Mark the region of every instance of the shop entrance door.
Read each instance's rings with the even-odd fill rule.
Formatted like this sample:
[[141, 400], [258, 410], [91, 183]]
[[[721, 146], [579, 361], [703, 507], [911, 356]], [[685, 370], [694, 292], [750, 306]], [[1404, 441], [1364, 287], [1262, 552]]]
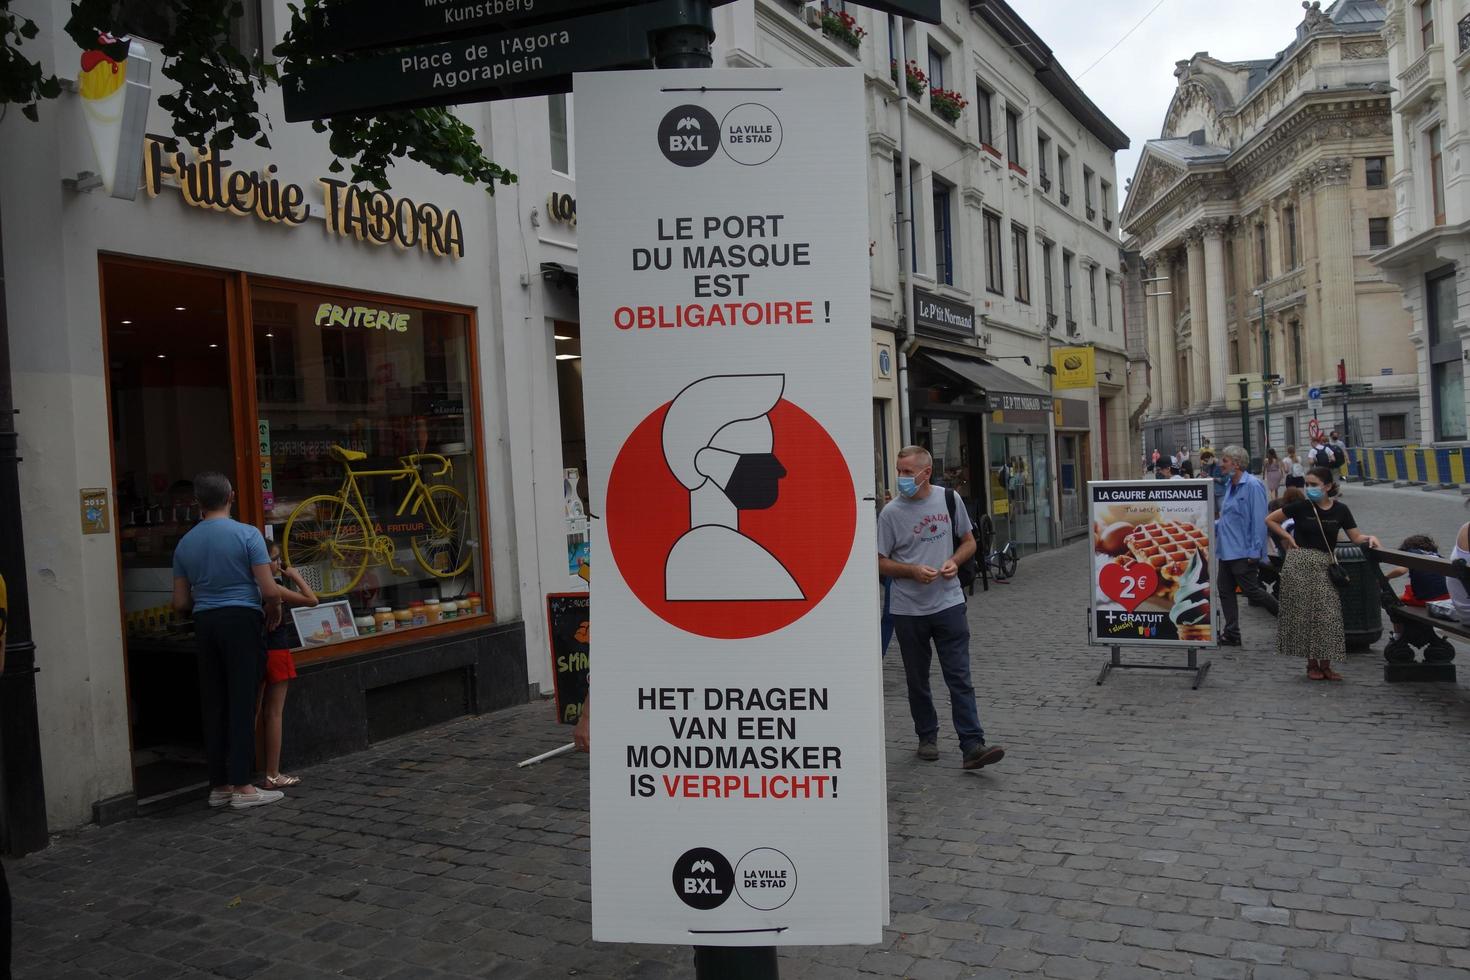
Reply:
[[207, 784], [197, 671], [192, 632], [185, 619], [171, 613], [172, 555], [178, 541], [199, 519], [191, 478], [207, 469], [223, 472], [239, 487], [249, 485], [241, 464], [231, 397], [232, 364], [228, 328], [232, 281], [225, 275], [159, 265], [107, 259], [101, 268], [105, 341], [125, 635], [124, 643], [135, 791], [141, 805], [197, 791]]
[[[994, 433], [991, 440], [991, 457], [992, 483], [997, 492], [996, 520], [997, 546], [1012, 542], [1022, 554], [1034, 552], [1051, 546], [1051, 516], [1050, 477], [1046, 435]], [[1005, 491], [1004, 506], [1000, 506], [1000, 489]], [[999, 517], [1004, 510], [1005, 520]]]

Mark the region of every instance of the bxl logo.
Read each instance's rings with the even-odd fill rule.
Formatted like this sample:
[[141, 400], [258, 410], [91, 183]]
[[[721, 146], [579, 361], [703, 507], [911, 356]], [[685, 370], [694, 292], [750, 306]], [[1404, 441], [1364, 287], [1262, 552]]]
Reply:
[[700, 847], [687, 851], [678, 858], [673, 867], [672, 884], [679, 899], [687, 905], [697, 910], [712, 910], [724, 904], [734, 887], [735, 877], [732, 865], [721, 853], [711, 848]]
[[692, 167], [702, 165], [715, 154], [720, 142], [720, 125], [708, 111], [698, 106], [686, 104], [675, 107], [665, 114], [659, 125], [658, 140], [660, 150], [669, 161], [681, 167]]

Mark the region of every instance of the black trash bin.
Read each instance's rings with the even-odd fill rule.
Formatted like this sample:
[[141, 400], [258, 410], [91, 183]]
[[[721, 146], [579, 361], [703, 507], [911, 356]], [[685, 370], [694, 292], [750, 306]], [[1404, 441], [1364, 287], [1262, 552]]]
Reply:
[[1364, 651], [1380, 639], [1383, 631], [1378, 579], [1359, 545], [1349, 543], [1337, 545], [1335, 552], [1338, 563], [1348, 575], [1349, 584], [1339, 591], [1348, 651]]

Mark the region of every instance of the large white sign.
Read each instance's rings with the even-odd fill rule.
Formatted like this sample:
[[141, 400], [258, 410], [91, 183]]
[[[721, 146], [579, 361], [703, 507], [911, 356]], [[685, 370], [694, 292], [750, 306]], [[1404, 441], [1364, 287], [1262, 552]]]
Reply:
[[593, 935], [597, 940], [706, 945], [878, 943], [887, 908], [886, 823], [872, 469], [867, 180], [861, 73], [854, 69], [597, 73], [576, 77], [580, 289], [594, 554], [600, 556], [591, 595], [596, 664], [591, 683]]

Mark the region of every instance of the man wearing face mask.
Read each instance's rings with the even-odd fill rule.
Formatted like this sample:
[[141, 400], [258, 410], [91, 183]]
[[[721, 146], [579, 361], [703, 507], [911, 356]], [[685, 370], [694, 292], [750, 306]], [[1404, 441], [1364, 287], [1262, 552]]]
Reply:
[[987, 746], [978, 713], [971, 677], [968, 623], [958, 567], [975, 554], [972, 526], [962, 499], [948, 500], [952, 491], [931, 485], [932, 457], [923, 447], [909, 446], [900, 451], [897, 462], [899, 496], [882, 509], [878, 521], [879, 574], [892, 579], [890, 606], [904, 664], [909, 703], [918, 741], [917, 757], [925, 761], [938, 760], [937, 737], [939, 725], [930, 687], [931, 652], [937, 651], [942, 675], [950, 693], [953, 726], [959, 739], [964, 769], [977, 769], [1000, 761], [1005, 753], [1001, 746]]
[[1250, 458], [1240, 446], [1230, 445], [1223, 450], [1220, 457], [1216, 494], [1219, 514], [1216, 525], [1218, 595], [1223, 622], [1218, 631], [1218, 643], [1227, 646], [1241, 645], [1236, 590], [1237, 584], [1246, 597], [1275, 615], [1278, 611], [1278, 602], [1259, 582], [1259, 563], [1266, 559], [1267, 529], [1265, 519], [1268, 511], [1265, 485], [1247, 470]]

